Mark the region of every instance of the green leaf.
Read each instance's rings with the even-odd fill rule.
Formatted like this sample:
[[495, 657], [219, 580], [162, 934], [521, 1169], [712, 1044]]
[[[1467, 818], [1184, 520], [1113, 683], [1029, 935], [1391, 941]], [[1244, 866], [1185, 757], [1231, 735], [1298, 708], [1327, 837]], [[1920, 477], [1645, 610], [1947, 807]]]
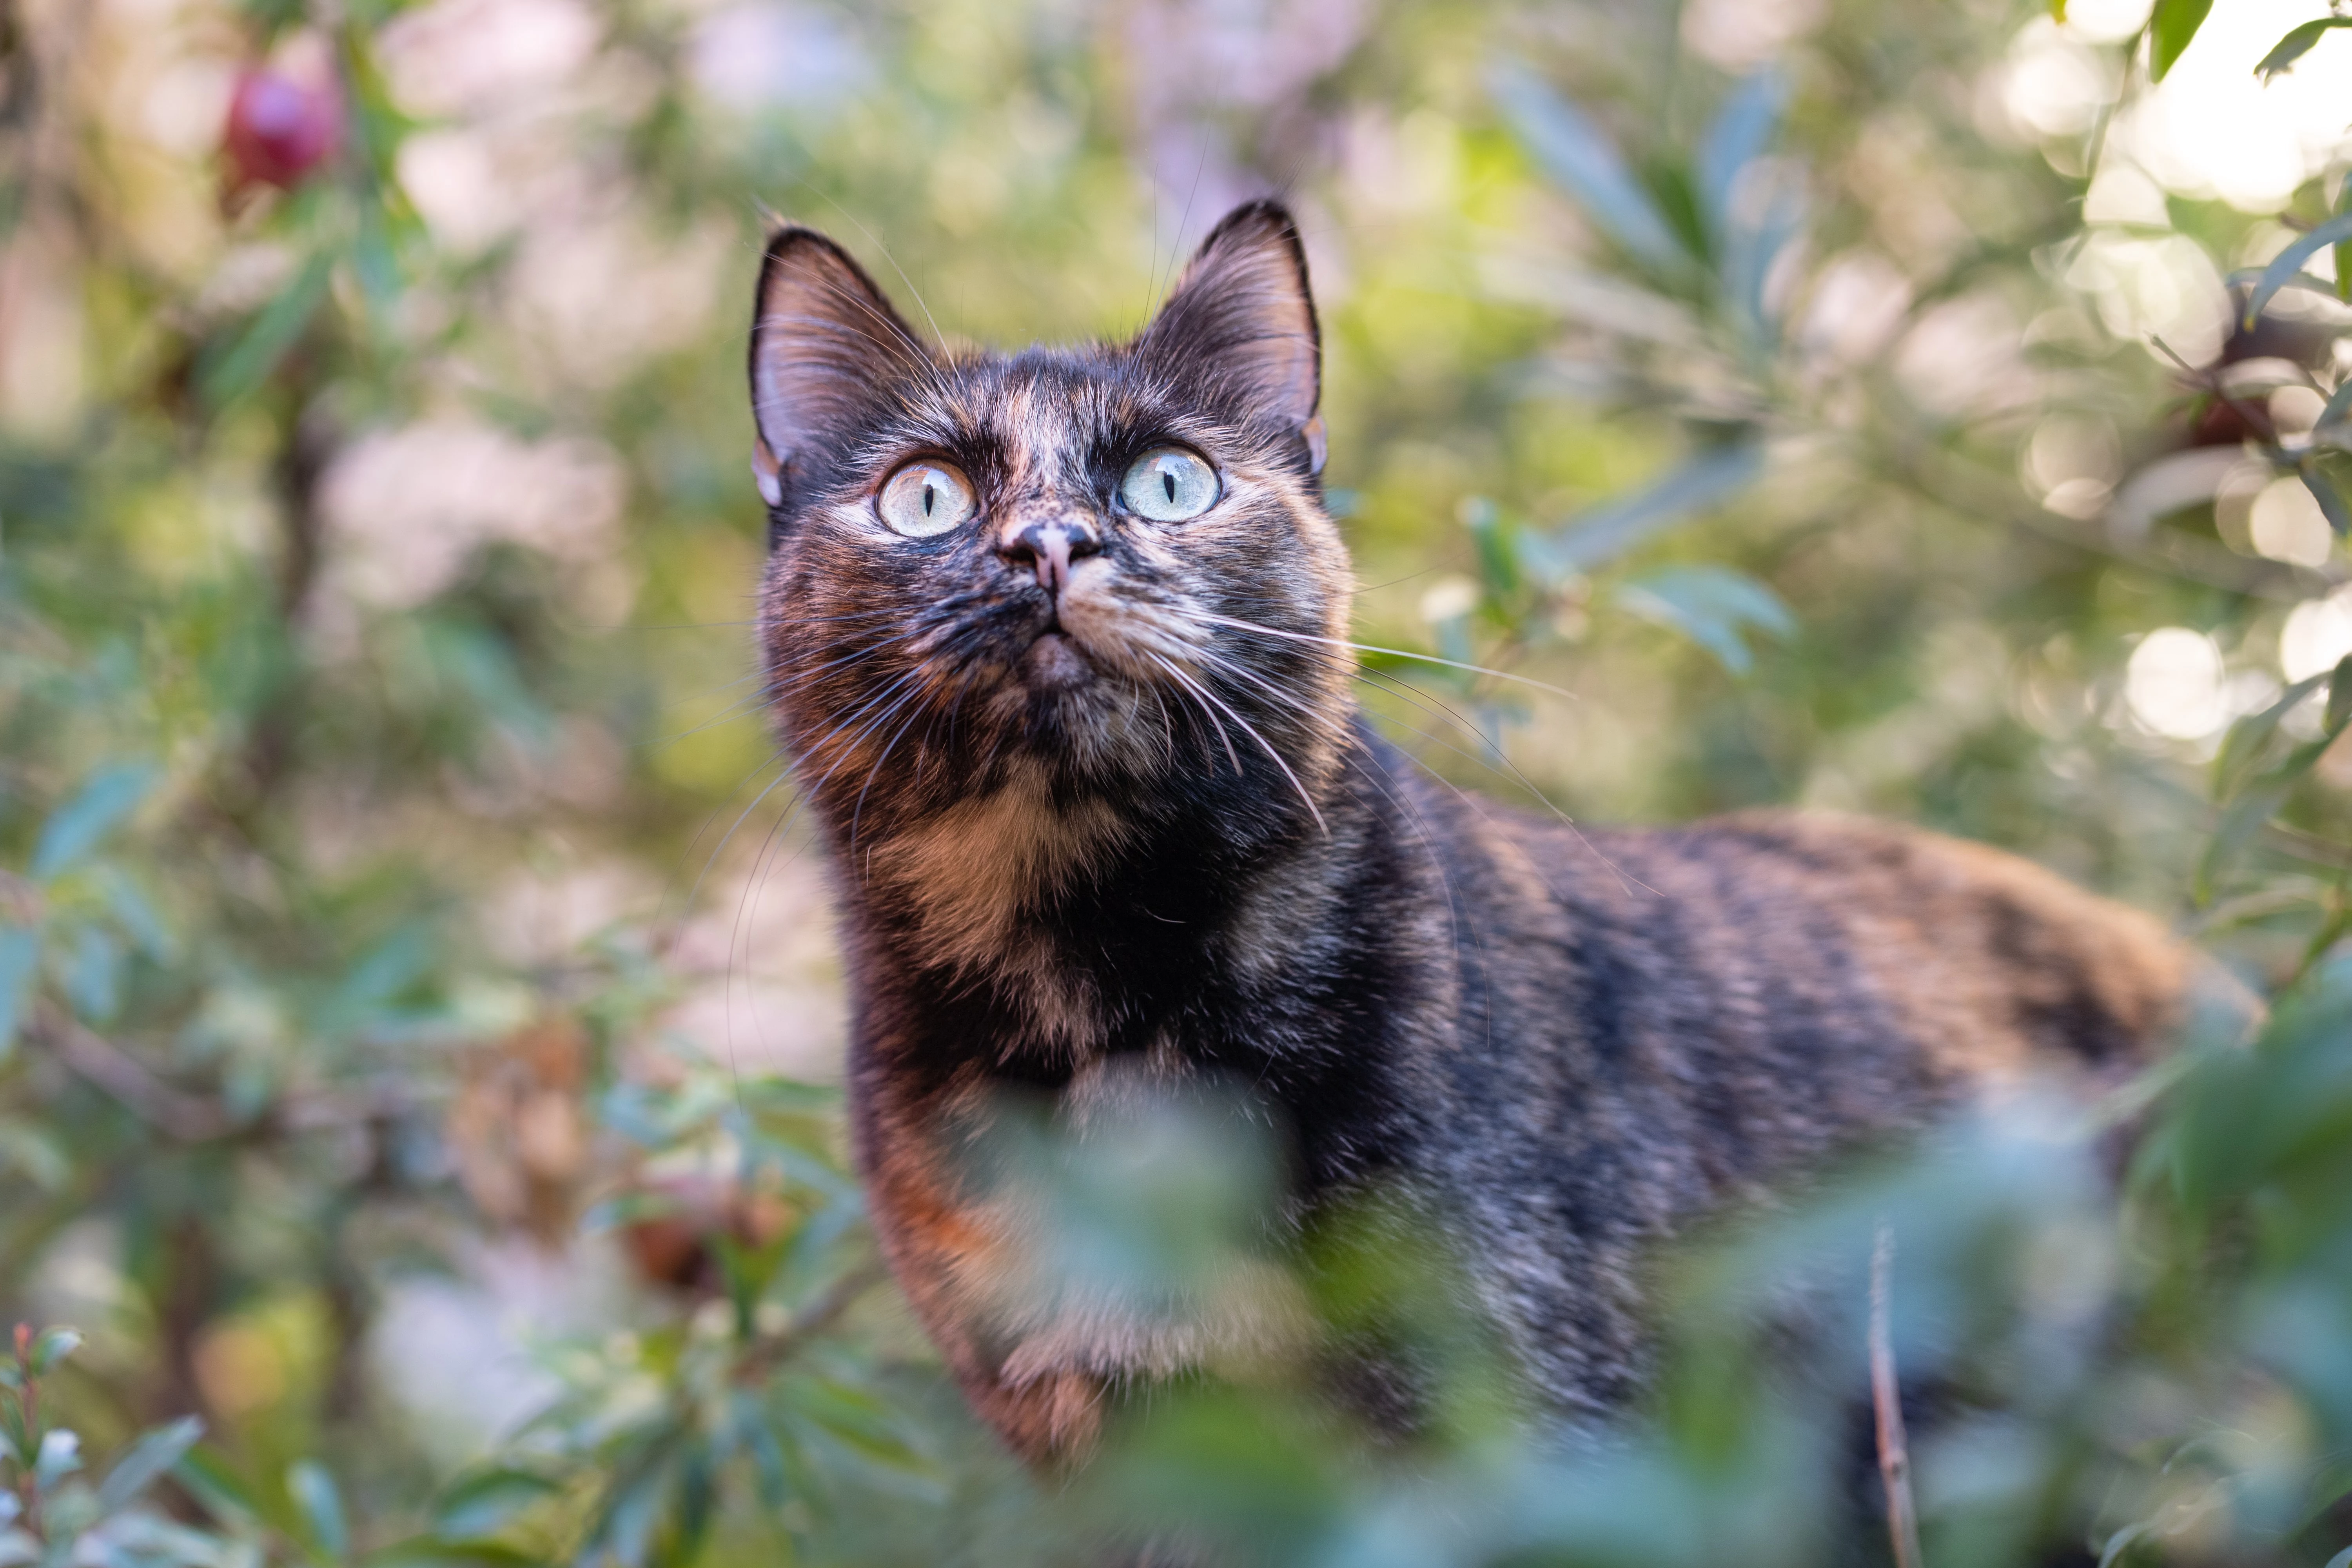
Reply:
[[1564, 187], [1627, 253], [1653, 266], [1674, 272], [1686, 269], [1690, 258], [1609, 138], [1579, 110], [1520, 64], [1504, 60], [1490, 69], [1489, 89], [1515, 131], [1552, 180]]
[[5, 1062], [13, 1049], [17, 1030], [28, 1012], [41, 945], [39, 932], [33, 929], [0, 926], [0, 1062]]
[[1782, 639], [1795, 632], [1797, 623], [1781, 601], [1761, 584], [1743, 574], [1713, 565], [1669, 569], [1619, 587], [1615, 598], [1626, 610], [1689, 637], [1736, 675], [1746, 675], [1754, 661], [1741, 633], [1750, 627]]
[[201, 1436], [205, 1426], [198, 1417], [188, 1416], [145, 1433], [111, 1469], [99, 1489], [98, 1500], [101, 1513], [114, 1513], [175, 1466]]
[[2299, 468], [2299, 478], [2317, 503], [2334, 532], [2340, 538], [2352, 533], [2352, 511], [2329, 480], [2311, 459], [2307, 458]]
[[214, 1517], [236, 1523], [266, 1518], [270, 1510], [265, 1509], [246, 1478], [226, 1457], [212, 1447], [198, 1446], [184, 1454], [173, 1468], [173, 1480], [189, 1492]]
[[494, 1535], [527, 1509], [561, 1489], [555, 1483], [535, 1473], [501, 1468], [468, 1478], [451, 1489], [442, 1500], [435, 1526], [437, 1536], [447, 1541], [477, 1541]]
[[366, 1554], [361, 1561], [369, 1568], [545, 1568], [545, 1554], [529, 1552], [487, 1542], [448, 1542], [433, 1536], [419, 1536]]
[[2265, 268], [2249, 296], [2242, 319], [2245, 328], [2251, 331], [2270, 300], [2300, 271], [2303, 262], [2319, 250], [2340, 242], [2352, 241], [2352, 211], [2339, 214], [2294, 240]]
[[84, 1336], [71, 1328], [54, 1327], [44, 1331], [34, 1340], [27, 1355], [32, 1374], [37, 1377], [45, 1374], [81, 1345]]
[[116, 763], [100, 768], [87, 780], [79, 793], [50, 815], [42, 826], [27, 869], [36, 881], [48, 881], [80, 860], [144, 799], [157, 778], [157, 770], [148, 763]]
[[2328, 29], [2352, 27], [2352, 16], [2330, 16], [2304, 23], [2291, 29], [2255, 67], [2255, 72], [2266, 84], [2277, 75], [2290, 70], [2294, 63], [2311, 50]]
[[1750, 442], [1704, 450], [1642, 490], [1601, 503], [1545, 535], [1521, 534], [1522, 557], [1542, 578], [1556, 583], [1612, 560], [1658, 530], [1717, 505], [1745, 489], [1763, 469], [1761, 444]]
[[300, 336], [327, 294], [331, 270], [330, 257], [320, 253], [311, 257], [286, 290], [261, 310], [240, 334], [225, 348], [206, 351], [197, 373], [197, 387], [204, 404], [215, 410], [226, 407], [258, 388]]
[[2151, 78], [2161, 81], [2195, 37], [2211, 8], [2212, 0], [2158, 0], [2149, 22]]
[[2319, 689], [2330, 677], [2319, 674], [2292, 684], [2266, 709], [2241, 720], [2230, 728], [2214, 764], [2214, 792], [2217, 798], [2226, 798], [2235, 793], [2244, 772], [2262, 753], [2286, 714]]
[[2352, 374], [2347, 374], [2344, 382], [2336, 388], [2325, 405], [2321, 416], [2315, 426], [2315, 430], [2326, 430], [2336, 425], [2352, 423]]
[[1696, 153], [1695, 173], [1705, 216], [1719, 244], [1731, 226], [1733, 195], [1740, 175], [1770, 147], [1787, 100], [1787, 82], [1780, 71], [1768, 69], [1744, 79], [1730, 91], [1704, 136]]
[[34, 1468], [34, 1479], [37, 1489], [44, 1493], [51, 1490], [67, 1477], [81, 1470], [80, 1438], [75, 1431], [60, 1427], [51, 1429], [41, 1436]]
[[2352, 721], [2352, 655], [2348, 655], [2338, 663], [2329, 679], [2329, 686], [2324, 718], [2324, 729], [2330, 736], [2341, 732], [2348, 720]]
[[325, 1557], [339, 1560], [348, 1556], [350, 1544], [347, 1521], [340, 1490], [330, 1472], [315, 1460], [304, 1459], [289, 1467], [286, 1476], [286, 1490], [299, 1510], [313, 1546]]

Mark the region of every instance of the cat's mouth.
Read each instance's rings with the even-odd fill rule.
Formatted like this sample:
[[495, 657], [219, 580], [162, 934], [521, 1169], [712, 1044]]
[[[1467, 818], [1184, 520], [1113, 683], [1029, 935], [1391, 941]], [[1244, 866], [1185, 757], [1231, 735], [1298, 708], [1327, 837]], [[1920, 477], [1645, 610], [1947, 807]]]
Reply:
[[1093, 680], [1097, 670], [1075, 640], [1055, 620], [1040, 632], [1022, 660], [1024, 682], [1034, 691], [1059, 692], [1074, 689]]

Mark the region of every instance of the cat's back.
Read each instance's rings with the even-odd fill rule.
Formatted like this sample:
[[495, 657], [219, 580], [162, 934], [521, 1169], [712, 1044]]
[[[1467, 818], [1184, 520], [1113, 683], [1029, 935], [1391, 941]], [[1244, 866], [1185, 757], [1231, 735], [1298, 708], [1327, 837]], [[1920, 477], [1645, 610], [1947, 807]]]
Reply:
[[2117, 1085], [2161, 1049], [2179, 1026], [2197, 960], [2157, 921], [2011, 854], [1918, 829], [1833, 814], [1759, 810], [1670, 829], [1596, 831], [1497, 808], [1478, 810], [1462, 833], [1468, 870], [1454, 877], [1463, 920], [1459, 1088], [1578, 1159], [1617, 1142], [1623, 1161], [1658, 1173], [1655, 1218], [1771, 1179], [1850, 1142], [1911, 1129], [1986, 1090], [2031, 1079], [2070, 1079], [2094, 1089]]

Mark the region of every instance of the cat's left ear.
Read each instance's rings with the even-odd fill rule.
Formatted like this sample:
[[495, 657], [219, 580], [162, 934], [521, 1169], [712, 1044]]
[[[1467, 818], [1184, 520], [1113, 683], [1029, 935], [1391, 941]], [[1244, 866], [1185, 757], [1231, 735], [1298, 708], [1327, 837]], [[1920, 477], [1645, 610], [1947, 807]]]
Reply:
[[1327, 454], [1323, 423], [1318, 413], [1320, 373], [1319, 326], [1308, 283], [1307, 259], [1295, 220], [1280, 203], [1258, 199], [1229, 213], [1203, 242], [1170, 296], [1136, 343], [1138, 355], [1246, 420], [1280, 425], [1303, 441], [1311, 470], [1320, 473]]

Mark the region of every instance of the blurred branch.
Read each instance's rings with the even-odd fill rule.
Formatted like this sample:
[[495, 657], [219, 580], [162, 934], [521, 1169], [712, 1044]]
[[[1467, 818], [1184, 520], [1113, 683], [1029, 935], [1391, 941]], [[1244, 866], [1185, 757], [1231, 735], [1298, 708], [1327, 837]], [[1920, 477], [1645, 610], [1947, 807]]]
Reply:
[[1891, 1327], [1891, 1279], [1894, 1254], [1893, 1228], [1882, 1221], [1876, 1227], [1872, 1258], [1868, 1339], [1879, 1466], [1885, 1489], [1889, 1534], [1896, 1568], [1921, 1568], [1922, 1560]]
[[37, 1008], [29, 1032], [32, 1039], [47, 1047], [63, 1065], [156, 1129], [183, 1142], [203, 1142], [226, 1136], [236, 1128], [215, 1104], [163, 1083], [127, 1052], [50, 1005]]
[[809, 1301], [782, 1329], [756, 1342], [737, 1370], [739, 1381], [757, 1384], [793, 1355], [807, 1342], [828, 1331], [860, 1298], [888, 1278], [885, 1265], [877, 1258], [847, 1270]]
[[392, 1086], [373, 1086], [359, 1095], [323, 1093], [284, 1097], [259, 1117], [242, 1121], [232, 1119], [215, 1101], [167, 1084], [128, 1052], [53, 1006], [37, 1007], [26, 1034], [30, 1040], [47, 1048], [62, 1065], [160, 1131], [182, 1142], [205, 1142], [239, 1135], [328, 1131], [382, 1120], [416, 1110], [422, 1102], [414, 1095]]

